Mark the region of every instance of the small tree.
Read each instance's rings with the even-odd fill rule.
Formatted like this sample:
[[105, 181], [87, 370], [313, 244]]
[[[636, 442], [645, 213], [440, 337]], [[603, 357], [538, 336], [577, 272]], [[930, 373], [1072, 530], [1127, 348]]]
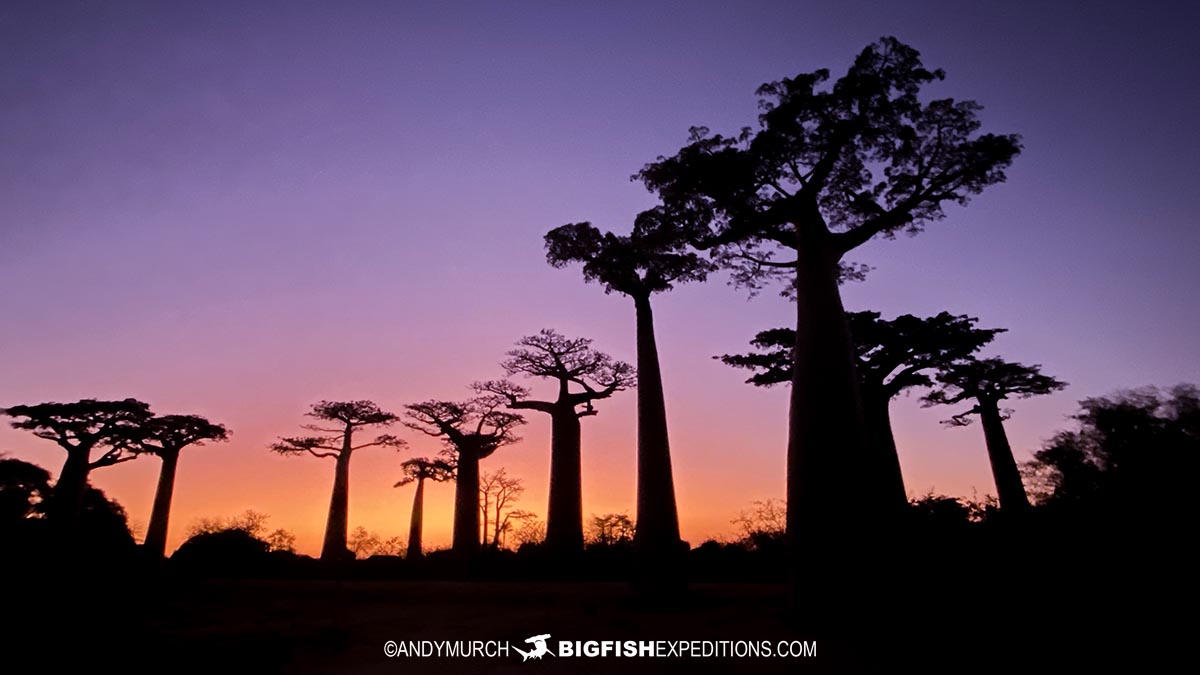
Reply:
[[501, 543], [501, 538], [515, 517], [519, 519], [527, 517], [526, 512], [513, 509], [513, 504], [518, 501], [525, 490], [522, 479], [509, 476], [503, 467], [490, 474], [485, 473], [481, 476], [479, 492], [479, 501], [482, 524], [483, 541], [487, 544], [489, 539], [488, 527], [490, 522], [492, 529], [490, 540], [490, 547], [499, 549]]
[[527, 517], [521, 519], [513, 530], [513, 537], [517, 543], [518, 547], [526, 545], [538, 545], [544, 543], [546, 535], [546, 523], [537, 518], [536, 514], [529, 513]]
[[750, 509], [740, 512], [738, 517], [731, 521], [742, 532], [742, 540], [747, 547], [759, 549], [774, 542], [780, 542], [784, 539], [786, 528], [787, 505], [784, 500], [771, 498], [753, 501]]
[[153, 418], [144, 423], [133, 447], [134, 452], [158, 456], [162, 463], [150, 521], [142, 549], [159, 558], [165, 554], [168, 525], [177, 467], [181, 450], [190, 445], [201, 445], [206, 441], [226, 441], [231, 433], [223, 426], [210, 422], [206, 418], [194, 415], [167, 415]]
[[286, 455], [299, 455], [307, 453], [318, 458], [331, 458], [335, 460], [335, 475], [327, 523], [320, 558], [324, 560], [338, 560], [348, 558], [347, 539], [349, 479], [350, 460], [353, 452], [368, 447], [383, 446], [401, 449], [407, 444], [393, 435], [385, 434], [377, 436], [371, 441], [357, 445], [353, 444], [353, 438], [358, 429], [390, 426], [398, 420], [398, 416], [383, 410], [373, 401], [360, 400], [345, 402], [321, 401], [313, 405], [307, 416], [315, 418], [332, 427], [315, 424], [302, 425], [304, 429], [320, 434], [306, 437], [282, 438], [270, 447], [272, 451]]
[[479, 461], [492, 455], [499, 447], [519, 441], [514, 430], [526, 421], [521, 415], [504, 410], [507, 401], [502, 395], [477, 396], [465, 402], [455, 402], [431, 400], [406, 406], [406, 426], [431, 436], [441, 438], [454, 459], [456, 470], [456, 482], [453, 539], [452, 549], [459, 555], [471, 555], [479, 551], [480, 531], [478, 496], [480, 476]]
[[[0, 411], [15, 420], [10, 424], [15, 428], [32, 431], [35, 436], [55, 442], [66, 451], [67, 457], [55, 486], [50, 512], [52, 518], [64, 532], [72, 533], [77, 528], [87, 489], [89, 475], [92, 470], [134, 459], [137, 455], [129, 449], [141, 428], [152, 416], [148, 404], [129, 398], [118, 401], [82, 400], [72, 403], [48, 403], [14, 406]], [[92, 454], [98, 448], [105, 452], [93, 461]]]
[[410, 532], [406, 557], [414, 559], [422, 556], [424, 481], [442, 482], [454, 479], [455, 469], [451, 462], [443, 459], [432, 459], [421, 457], [404, 461], [401, 466], [405, 476], [393, 486], [400, 487], [416, 481], [417, 486], [415, 492], [410, 522]]
[[475, 384], [476, 390], [505, 396], [511, 409], [539, 411], [550, 415], [552, 423], [550, 484], [546, 544], [554, 550], [568, 553], [582, 550], [583, 542], [581, 479], [581, 418], [597, 415], [593, 403], [635, 385], [637, 376], [632, 367], [592, 348], [590, 339], [565, 337], [550, 329], [544, 329], [536, 335], [523, 337], [501, 365], [507, 376], [521, 375], [551, 380], [558, 386], [554, 400], [531, 400], [529, 390], [508, 381], [492, 381]]
[[282, 528], [278, 528], [270, 533], [265, 539], [269, 547], [269, 551], [276, 551], [294, 553], [296, 537], [292, 532]]
[[925, 397], [926, 405], [953, 405], [964, 402], [974, 403], [970, 409], [952, 416], [946, 423], [953, 426], [964, 426], [970, 423], [970, 415], [980, 415], [987, 448], [1001, 509], [1017, 512], [1027, 510], [1030, 504], [1003, 425], [1011, 413], [998, 407], [1001, 401], [1011, 398], [1021, 399], [1048, 394], [1066, 388], [1066, 383], [1042, 374], [1038, 365], [1028, 366], [1018, 363], [1006, 362], [999, 357], [959, 362], [940, 372], [937, 377], [938, 387]]
[[636, 528], [634, 521], [625, 513], [611, 513], [592, 517], [590, 536], [590, 542], [595, 545], [608, 546], [628, 543], [634, 541]]
[[635, 308], [636, 326], [638, 410], [637, 469], [637, 545], [641, 553], [642, 575], [657, 585], [678, 577], [681, 549], [663, 386], [650, 300], [652, 295], [670, 290], [677, 284], [704, 280], [712, 268], [711, 264], [685, 249], [685, 241], [661, 226], [662, 211], [653, 209], [639, 214], [632, 233], [625, 236], [602, 232], [587, 222], [559, 226], [545, 235], [547, 260], [554, 268], [580, 263], [585, 281], [601, 283], [607, 293], [616, 292], [632, 298]]
[[349, 537], [347, 547], [354, 557], [360, 559], [369, 557], [376, 554], [382, 543], [380, 537], [372, 532], [368, 532], [364, 527], [360, 526], [353, 530]]

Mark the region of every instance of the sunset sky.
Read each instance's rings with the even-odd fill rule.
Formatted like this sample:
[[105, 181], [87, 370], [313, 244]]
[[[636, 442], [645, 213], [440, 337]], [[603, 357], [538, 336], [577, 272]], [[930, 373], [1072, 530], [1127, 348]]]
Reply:
[[[987, 353], [1036, 364], [1072, 385], [1063, 393], [1014, 404], [1009, 435], [1020, 461], [1067, 421], [1078, 399], [1130, 386], [1199, 381], [1200, 231], [1195, 222], [1200, 10], [1195, 3], [839, 2], [480, 2], [16, 2], [0, 11], [0, 405], [136, 396], [161, 413], [200, 413], [233, 429], [232, 442], [185, 451], [176, 488], [169, 548], [177, 547], [192, 520], [252, 509], [270, 514], [270, 526], [294, 530], [305, 554], [319, 550], [333, 472], [332, 461], [268, 453], [273, 438], [295, 433], [316, 400], [372, 399], [390, 411], [427, 398], [464, 399], [469, 382], [501, 376], [498, 363], [516, 339], [549, 326], [632, 362], [633, 303], [545, 264], [541, 236], [553, 226], [585, 220], [622, 232], [653, 198], [628, 177], [656, 155], [674, 153], [697, 123], [725, 133], [756, 122], [755, 88], [763, 82], [826, 66], [839, 76], [859, 49], [883, 35], [897, 35], [949, 76], [930, 93], [979, 100], [986, 130], [1023, 135], [1025, 150], [1001, 184], [915, 238], [870, 242], [855, 259], [874, 267], [866, 281], [844, 287], [846, 307], [894, 314], [970, 313], [985, 327], [1009, 328]], [[753, 500], [784, 495], [787, 389], [757, 390], [711, 356], [741, 349], [758, 330], [788, 323], [792, 309], [771, 290], [752, 300], [720, 278], [655, 298], [683, 537], [694, 543], [732, 533], [731, 519]], [[922, 409], [914, 396], [893, 404], [895, 429], [909, 493], [994, 493], [980, 428], [942, 428], [953, 409]], [[630, 391], [598, 405], [600, 415], [584, 420], [584, 513], [634, 512], [634, 394]], [[362, 450], [352, 464], [350, 521], [386, 536], [406, 534], [413, 487], [393, 489], [402, 459], [439, 450], [433, 440], [400, 428], [410, 451]], [[549, 419], [531, 413], [520, 442], [483, 461], [485, 472], [504, 467], [529, 485], [520, 506], [545, 516]], [[159, 463], [148, 457], [93, 473], [93, 482], [125, 505], [134, 524], [147, 522]], [[51, 443], [4, 427], [0, 450], [58, 472], [65, 454]], [[452, 488], [438, 485], [427, 492], [427, 544], [448, 545]]]

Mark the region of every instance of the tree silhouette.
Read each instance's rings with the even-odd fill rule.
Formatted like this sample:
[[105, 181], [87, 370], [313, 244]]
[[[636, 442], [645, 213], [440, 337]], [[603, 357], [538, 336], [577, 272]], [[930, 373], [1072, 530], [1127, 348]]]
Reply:
[[[976, 329], [977, 318], [943, 312], [931, 317], [922, 318], [904, 314], [891, 320], [883, 319], [878, 312], [848, 312], [847, 318], [854, 347], [868, 441], [873, 452], [873, 462], [878, 468], [879, 489], [895, 508], [904, 507], [908, 502], [890, 417], [890, 401], [911, 388], [933, 385], [928, 371], [947, 367], [969, 357], [994, 339], [1003, 329]], [[759, 332], [750, 344], [759, 351], [744, 354], [715, 357], [728, 365], [757, 371], [746, 382], [760, 386], [791, 382], [796, 331], [785, 327]]]
[[[674, 155], [647, 165], [635, 176], [661, 198], [667, 216], [662, 223], [691, 228], [690, 239], [733, 271], [735, 280], [755, 288], [774, 278], [786, 278], [786, 290], [796, 297], [796, 339], [789, 419], [788, 466], [789, 541], [793, 552], [820, 536], [846, 536], [873, 520], [886, 505], [883, 495], [861, 493], [861, 471], [869, 456], [851, 338], [840, 295], [839, 281], [856, 270], [844, 263], [844, 255], [875, 237], [917, 232], [943, 216], [946, 203], [966, 204], [971, 196], [1005, 179], [1004, 170], [1020, 150], [1017, 136], [979, 134], [978, 103], [948, 99], [920, 101], [921, 87], [944, 77], [942, 71], [925, 69], [917, 51], [889, 36], [863, 49], [845, 75], [828, 87], [829, 72], [824, 69], [761, 85], [759, 128], [728, 137], [693, 127], [689, 144]], [[830, 558], [826, 555], [796, 557], [797, 562]], [[775, 256], [790, 251], [795, 257], [782, 261]]]
[[661, 574], [670, 574], [670, 559], [679, 552], [680, 542], [663, 387], [653, 323], [650, 296], [672, 289], [675, 284], [704, 280], [713, 266], [693, 252], [685, 250], [685, 242], [661, 222], [662, 210], [654, 209], [638, 214], [632, 234], [624, 236], [601, 232], [588, 222], [559, 226], [545, 235], [547, 259], [552, 266], [561, 268], [573, 263], [581, 263], [585, 281], [601, 283], [607, 293], [617, 292], [632, 298], [635, 307], [637, 344], [638, 433], [636, 543], [649, 572], [651, 567], [659, 567]]
[[445, 460], [420, 457], [404, 461], [401, 465], [404, 477], [393, 486], [400, 487], [413, 482], [417, 483], [410, 521], [410, 530], [406, 557], [412, 559], [423, 556], [422, 544], [423, 520], [424, 480], [443, 482], [454, 478], [455, 472], [454, 465]]
[[624, 544], [636, 539], [636, 526], [629, 516], [623, 513], [611, 513], [592, 517], [590, 539], [592, 544], [602, 546], [610, 546]]
[[1027, 398], [1051, 393], [1065, 388], [1066, 383], [1040, 373], [1040, 366], [1006, 362], [998, 357], [979, 360], [967, 360], [956, 363], [938, 373], [937, 378], [938, 387], [925, 396], [926, 405], [952, 405], [964, 402], [974, 402], [973, 408], [952, 416], [946, 423], [956, 426], [964, 426], [970, 423], [969, 415], [979, 414], [983, 428], [988, 455], [996, 486], [1001, 509], [1013, 512], [1027, 510], [1030, 504], [1003, 425], [1010, 413], [999, 408], [1000, 401], [1010, 398]]
[[201, 445], [206, 441], [226, 441], [231, 433], [223, 426], [196, 415], [166, 415], [152, 418], [143, 424], [132, 447], [133, 451], [140, 454], [152, 454], [159, 457], [162, 463], [150, 521], [142, 549], [161, 559], [165, 552], [170, 511], [179, 456], [182, 449], [190, 445]]
[[1151, 387], [1118, 392], [1113, 395], [1084, 399], [1076, 416], [1077, 429], [1060, 432], [1036, 452], [1030, 465], [1036, 486], [1040, 488], [1039, 503], [1054, 512], [1103, 521], [1106, 527], [1123, 522], [1141, 528], [1150, 523], [1177, 525], [1193, 522], [1196, 509], [1191, 485], [1200, 468], [1200, 392], [1195, 385], [1184, 384], [1165, 391]]
[[[139, 430], [152, 416], [148, 404], [131, 398], [118, 401], [82, 400], [72, 403], [48, 403], [12, 406], [2, 412], [15, 419], [11, 424], [14, 428], [32, 431], [35, 436], [55, 442], [66, 451], [67, 457], [55, 486], [50, 515], [62, 530], [69, 533], [77, 528], [88, 487], [89, 474], [92, 470], [134, 459], [137, 455], [129, 449]], [[104, 449], [104, 453], [94, 461], [91, 456], [94, 449]]]
[[504, 396], [510, 409], [535, 410], [552, 416], [551, 463], [546, 545], [555, 551], [567, 553], [582, 551], [583, 545], [581, 478], [581, 418], [598, 414], [592, 403], [635, 385], [637, 376], [633, 367], [592, 348], [592, 340], [585, 338], [568, 338], [550, 329], [544, 329], [535, 335], [522, 338], [501, 365], [507, 376], [522, 375], [552, 380], [558, 385], [555, 400], [530, 400], [530, 390], [505, 380], [476, 383], [476, 390]]
[[316, 457], [335, 459], [335, 475], [327, 523], [320, 558], [324, 560], [344, 560], [352, 556], [347, 547], [349, 478], [350, 461], [353, 452], [367, 447], [384, 446], [400, 449], [407, 445], [404, 441], [390, 434], [379, 435], [370, 442], [354, 445], [353, 436], [359, 429], [373, 427], [388, 427], [399, 419], [396, 415], [382, 410], [372, 401], [360, 400], [345, 402], [321, 401], [313, 405], [308, 416], [336, 426], [329, 428], [316, 424], [302, 425], [304, 429], [320, 433], [314, 436], [283, 438], [271, 446], [271, 450], [286, 455], [310, 454]]
[[526, 422], [521, 415], [504, 410], [506, 398], [496, 395], [476, 397], [464, 402], [431, 400], [406, 406], [406, 426], [431, 436], [441, 438], [454, 459], [456, 470], [455, 503], [452, 550], [459, 555], [471, 555], [478, 552], [480, 544], [480, 529], [478, 499], [479, 481], [479, 462], [494, 453], [499, 447], [516, 442], [515, 428]]
[[488, 527], [490, 522], [492, 530], [490, 545], [494, 550], [501, 546], [501, 537], [509, 528], [513, 520], [521, 520], [534, 516], [529, 512], [513, 509], [513, 505], [525, 491], [522, 478], [509, 476], [503, 467], [490, 474], [485, 473], [481, 476], [479, 492], [479, 504], [482, 521], [483, 542], [489, 543]]

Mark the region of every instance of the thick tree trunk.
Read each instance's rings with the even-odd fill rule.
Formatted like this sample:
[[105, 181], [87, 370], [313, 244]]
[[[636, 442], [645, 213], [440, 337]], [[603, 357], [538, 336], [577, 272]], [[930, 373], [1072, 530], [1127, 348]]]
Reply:
[[863, 406], [867, 436], [879, 469], [879, 488], [887, 506], [899, 512], [907, 504], [908, 500], [890, 418], [890, 398], [885, 394], [874, 394], [868, 395], [863, 392]]
[[1005, 431], [997, 403], [989, 401], [979, 401], [979, 411], [985, 436], [985, 440], [1001, 509], [1011, 512], [1019, 512], [1027, 510], [1030, 505], [1022, 480]]
[[667, 417], [666, 402], [662, 393], [662, 373], [659, 369], [659, 351], [654, 339], [654, 316], [648, 297], [635, 297], [634, 302], [637, 313], [637, 520], [634, 543], [643, 562], [643, 574], [661, 578], [658, 561], [669, 567], [674, 554], [679, 554], [679, 516], [674, 495], [674, 478], [671, 471], [671, 444], [667, 437]]
[[881, 497], [873, 488], [871, 453], [867, 449], [855, 356], [838, 285], [838, 255], [833, 251], [825, 228], [802, 228], [798, 228], [798, 266], [796, 272], [796, 340], [790, 405], [787, 462], [787, 537], [797, 581], [806, 577], [814, 564], [821, 570], [832, 571], [847, 556], [856, 555], [841, 544], [864, 540], [854, 531], [875, 522]]
[[546, 539], [547, 548], [559, 553], [574, 553], [583, 550], [581, 483], [581, 425], [573, 405], [560, 408], [552, 414], [551, 463]]
[[422, 545], [424, 478], [418, 478], [413, 504], [410, 525], [409, 538], [406, 557], [410, 559], [420, 558], [423, 554]]
[[158, 558], [164, 557], [167, 536], [170, 511], [179, 456], [178, 452], [168, 452], [161, 456], [162, 464], [150, 520], [143, 548], [148, 553]]
[[477, 553], [480, 547], [479, 462], [478, 456], [474, 452], [459, 449], [455, 493], [455, 503], [452, 550], [459, 555], [471, 555]]
[[349, 470], [351, 452], [346, 448], [336, 458], [334, 481], [328, 517], [320, 559], [326, 561], [347, 559], [350, 555], [347, 547]]
[[51, 517], [55, 520], [54, 526], [65, 536], [73, 536], [78, 530], [84, 498], [87, 489], [91, 448], [75, 448], [68, 451], [68, 455], [54, 489]]

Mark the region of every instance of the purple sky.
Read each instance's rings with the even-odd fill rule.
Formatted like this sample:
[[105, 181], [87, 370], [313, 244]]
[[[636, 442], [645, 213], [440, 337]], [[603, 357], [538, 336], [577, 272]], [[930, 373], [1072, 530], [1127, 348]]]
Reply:
[[[1017, 404], [1009, 430], [1020, 460], [1063, 424], [1078, 399], [1123, 387], [1200, 380], [1194, 345], [1200, 330], [1200, 231], [1193, 216], [1200, 120], [1200, 7], [1194, 3], [700, 3], [574, 3], [38, 2], [10, 1], [0, 6], [0, 286], [0, 404], [135, 395], [162, 412], [204, 413], [234, 428], [233, 443], [188, 454], [181, 469], [172, 540], [192, 518], [258, 508], [311, 545], [323, 527], [331, 465], [266, 453], [271, 437], [294, 433], [307, 404], [321, 398], [372, 398], [392, 409], [428, 397], [463, 397], [467, 382], [499, 376], [496, 363], [515, 339], [544, 327], [596, 338], [597, 346], [627, 360], [633, 357], [632, 304], [544, 263], [541, 235], [552, 226], [584, 220], [622, 231], [652, 199], [628, 177], [645, 162], [679, 148], [693, 123], [727, 132], [754, 122], [757, 84], [823, 66], [839, 74], [867, 42], [893, 33], [949, 74], [933, 93], [981, 101], [986, 130], [1022, 133], [1025, 146], [1007, 181], [916, 238], [871, 242], [856, 259], [876, 268], [866, 282], [844, 288], [847, 308], [927, 315], [944, 309], [982, 317], [981, 325], [1009, 328], [992, 352], [1036, 364], [1073, 385], [1062, 394]], [[751, 301], [719, 280], [659, 297], [656, 307], [685, 537], [694, 541], [729, 530], [728, 520], [750, 500], [782, 495], [786, 393], [753, 390], [710, 356], [739, 349], [760, 329], [787, 323], [791, 309], [770, 292]], [[923, 410], [911, 398], [894, 404], [896, 429], [910, 492], [993, 492], [980, 430], [939, 427], [951, 410]], [[624, 394], [585, 425], [585, 513], [633, 509], [633, 394]], [[351, 524], [400, 535], [411, 492], [391, 489], [400, 459], [383, 453], [355, 457]], [[544, 512], [548, 421], [532, 416], [525, 442], [484, 462], [527, 478], [526, 508]], [[148, 459], [102, 471], [93, 478], [145, 521], [158, 463]], [[2, 430], [0, 449], [58, 471], [62, 451], [19, 432]], [[422, 455], [437, 448], [408, 433]]]

